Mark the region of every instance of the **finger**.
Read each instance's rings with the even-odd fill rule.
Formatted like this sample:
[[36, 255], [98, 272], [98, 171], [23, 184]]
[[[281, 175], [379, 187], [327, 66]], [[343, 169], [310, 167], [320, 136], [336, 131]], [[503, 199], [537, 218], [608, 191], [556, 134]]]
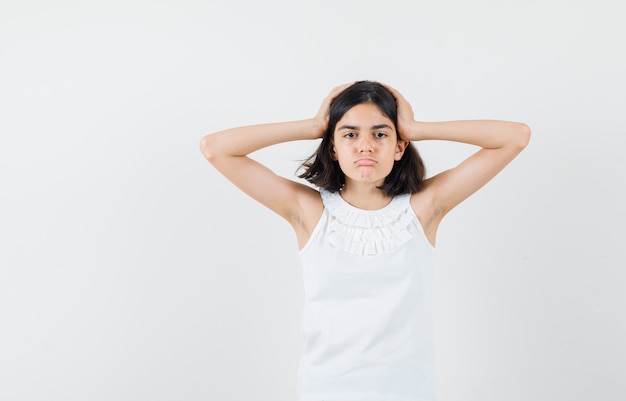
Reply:
[[337, 96], [350, 86], [354, 84], [354, 82], [350, 82], [342, 85], [337, 86], [331, 90], [331, 92], [327, 95], [322, 104], [320, 112], [326, 115], [329, 111], [331, 104]]
[[328, 120], [329, 116], [328, 114], [330, 110], [330, 105], [338, 95], [350, 86], [354, 84], [354, 82], [351, 82], [334, 87], [328, 95], [324, 99], [321, 105], [317, 115], [322, 117]]
[[354, 84], [356, 82], [351, 82], [344, 84], [334, 87], [329, 96], [330, 97], [334, 99], [335, 97], [346, 89]]
[[404, 98], [402, 94], [397, 90], [389, 85], [384, 83], [382, 83], [383, 86], [389, 90], [396, 99], [398, 101], [404, 100]]

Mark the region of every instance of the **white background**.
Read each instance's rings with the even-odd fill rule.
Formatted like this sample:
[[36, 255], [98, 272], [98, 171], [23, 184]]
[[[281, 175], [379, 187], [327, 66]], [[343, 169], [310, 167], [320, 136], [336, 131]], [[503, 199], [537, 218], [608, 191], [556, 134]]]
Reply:
[[[399, 89], [412, 104], [417, 118], [427, 121], [486, 118], [521, 121], [531, 125], [533, 136], [529, 147], [492, 182], [448, 215], [439, 231], [436, 297], [439, 390], [441, 401], [626, 400], [626, 190], [626, 77], [625, 27], [618, 1], [305, 1], [0, 1], [0, 399], [15, 401], [153, 400], [294, 401], [296, 372], [301, 342], [299, 327], [303, 293], [296, 242], [288, 224], [235, 189], [203, 159], [197, 144], [206, 133], [244, 124], [309, 118], [333, 86], [359, 79], [381, 80]], [[253, 155], [281, 174], [294, 178], [299, 162], [315, 149], [317, 142], [285, 144]], [[465, 144], [417, 143], [431, 174], [453, 166], [475, 150]]]

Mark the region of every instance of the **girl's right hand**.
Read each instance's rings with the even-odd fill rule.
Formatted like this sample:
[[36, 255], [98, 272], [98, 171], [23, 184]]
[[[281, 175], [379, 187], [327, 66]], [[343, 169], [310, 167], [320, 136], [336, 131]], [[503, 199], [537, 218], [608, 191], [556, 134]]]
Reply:
[[419, 135], [415, 130], [416, 124], [412, 107], [400, 92], [386, 84], [383, 84], [392, 94], [396, 100], [397, 106], [397, 130], [403, 140], [416, 141], [421, 139]]
[[314, 118], [317, 123], [318, 127], [318, 131], [317, 138], [322, 138], [328, 127], [330, 107], [334, 99], [342, 92], [350, 86], [354, 84], [354, 82], [350, 82], [336, 87], [329, 93], [323, 101], [317, 113]]

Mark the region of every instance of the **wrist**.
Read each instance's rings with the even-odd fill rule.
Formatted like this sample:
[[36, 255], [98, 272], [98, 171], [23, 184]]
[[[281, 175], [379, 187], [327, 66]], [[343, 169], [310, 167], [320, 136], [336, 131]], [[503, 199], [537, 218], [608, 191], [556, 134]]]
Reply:
[[308, 135], [307, 139], [319, 139], [323, 137], [326, 131], [328, 124], [325, 119], [315, 118], [305, 120], [308, 127], [307, 129]]
[[403, 125], [403, 130], [400, 135], [405, 139], [411, 141], [418, 141], [422, 140], [427, 139], [427, 131], [425, 125], [427, 124], [422, 122], [416, 121], [412, 121]]

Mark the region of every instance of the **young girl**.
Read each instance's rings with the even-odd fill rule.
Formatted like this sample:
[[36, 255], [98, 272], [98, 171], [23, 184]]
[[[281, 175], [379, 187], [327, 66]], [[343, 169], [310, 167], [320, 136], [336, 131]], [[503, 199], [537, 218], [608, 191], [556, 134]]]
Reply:
[[[307, 120], [235, 128], [205, 136], [200, 143], [203, 154], [221, 173], [246, 193], [284, 218], [292, 225], [299, 245], [305, 292], [302, 328], [306, 341], [300, 360], [298, 392], [300, 401], [423, 401], [436, 399], [432, 297], [434, 270], [434, 250], [437, 228], [446, 214], [500, 172], [529, 143], [530, 131], [525, 124], [502, 121], [470, 121], [426, 122], [416, 121], [411, 106], [397, 90], [377, 82], [361, 81], [337, 87], [326, 97], [315, 117]], [[320, 189], [280, 177], [246, 155], [259, 149], [284, 142], [322, 138], [317, 150], [302, 166], [304, 170], [300, 176]], [[478, 145], [481, 149], [456, 167], [426, 179], [422, 161], [411, 141], [446, 140]]]

